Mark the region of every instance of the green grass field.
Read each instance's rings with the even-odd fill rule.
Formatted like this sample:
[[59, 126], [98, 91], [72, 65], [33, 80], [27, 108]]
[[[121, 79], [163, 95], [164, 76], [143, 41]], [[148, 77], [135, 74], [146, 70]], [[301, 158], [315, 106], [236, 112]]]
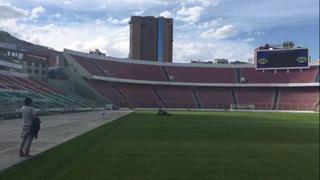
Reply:
[[298, 180], [319, 180], [319, 114], [258, 113], [188, 112], [174, 112], [168, 117], [157, 117], [153, 112], [135, 112], [78, 137], [39, 155], [29, 160], [23, 162], [0, 173], [0, 180], [44, 180], [48, 179], [83, 180], [99, 179], [116, 180], [200, 180], [204, 179], [211, 180], [222, 180], [226, 179], [239, 180]]

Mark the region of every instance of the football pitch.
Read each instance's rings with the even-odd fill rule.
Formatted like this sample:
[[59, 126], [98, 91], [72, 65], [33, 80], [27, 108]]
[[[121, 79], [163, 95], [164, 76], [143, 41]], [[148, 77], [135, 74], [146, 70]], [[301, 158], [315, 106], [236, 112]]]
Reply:
[[41, 154], [0, 172], [0, 180], [45, 180], [49, 179], [84, 180], [100, 179], [113, 180], [203, 180], [222, 180], [226, 179], [245, 180], [290, 180], [295, 179], [308, 180], [319, 179], [319, 114], [227, 112], [171, 112], [171, 116], [162, 117], [156, 116], [154, 112], [140, 112], [131, 113], [116, 120], [75, 138]]

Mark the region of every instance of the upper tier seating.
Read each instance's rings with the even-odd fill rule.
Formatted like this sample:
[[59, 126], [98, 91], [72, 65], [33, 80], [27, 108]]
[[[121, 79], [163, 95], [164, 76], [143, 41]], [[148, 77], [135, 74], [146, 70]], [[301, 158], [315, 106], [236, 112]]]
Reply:
[[235, 69], [231, 68], [216, 68], [196, 67], [185, 67], [169, 66], [164, 67], [167, 69], [169, 75], [173, 76], [176, 82], [189, 82], [210, 83], [234, 83], [236, 82]]
[[99, 70], [99, 68], [95, 66], [95, 65], [89, 58], [73, 55], [72, 54], [73, 59], [77, 62], [90, 73], [93, 75], [97, 75], [101, 76], [105, 75]]
[[208, 83], [238, 83], [241, 77], [245, 78], [247, 83], [308, 83], [317, 81], [319, 74], [319, 66], [311, 66], [310, 69], [291, 69], [290, 71], [284, 70], [276, 70], [276, 74], [274, 70], [257, 70], [253, 67], [249, 68], [234, 68], [230, 67], [228, 68], [216, 67], [209, 65], [207, 65], [212, 67], [200, 67], [196, 65], [192, 67], [179, 65], [179, 66], [152, 64], [139, 64], [129, 60], [117, 61], [96, 59], [92, 58], [76, 56], [77, 55], [71, 55], [76, 61], [90, 73], [95, 75], [126, 79], [157, 81], [168, 81], [183, 82]]
[[165, 75], [162, 71], [160, 66], [150, 65], [138, 64], [134, 64], [111, 61], [98, 60], [94, 60], [104, 71], [107, 76], [116, 78], [129, 79], [143, 80], [162, 81], [166, 81]]
[[288, 72], [285, 70], [277, 70], [276, 73], [272, 70], [267, 70], [263, 72], [262, 70], [256, 70], [253, 68], [241, 68], [240, 71], [241, 77], [245, 77], [247, 81], [247, 83], [304, 83], [315, 82], [318, 74], [319, 72], [318, 66], [314, 67], [310, 67], [310, 69], [301, 70], [301, 71], [297, 69], [293, 69]]

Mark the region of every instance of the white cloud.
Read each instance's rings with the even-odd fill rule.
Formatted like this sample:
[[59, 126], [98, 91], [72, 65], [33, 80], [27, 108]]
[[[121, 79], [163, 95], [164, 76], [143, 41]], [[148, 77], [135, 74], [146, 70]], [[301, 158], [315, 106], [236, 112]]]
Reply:
[[251, 37], [245, 39], [242, 41], [247, 42], [253, 42], [255, 39]]
[[105, 51], [104, 46], [105, 48], [108, 44], [108, 40], [104, 36], [100, 35], [95, 38], [97, 39], [86, 41], [87, 42], [82, 42], [78, 41], [71, 44], [67, 46], [68, 48], [80, 50], [85, 51], [97, 49], [104, 49]]
[[67, 0], [63, 1], [63, 3], [68, 5], [73, 3], [72, 0]]
[[[109, 32], [114, 30], [113, 34], [107, 35], [103, 35], [99, 33], [97, 34], [96, 32], [91, 35], [85, 37], [74, 41], [70, 40], [67, 41], [71, 44], [67, 44], [65, 48], [72, 49], [77, 51], [88, 52], [89, 50], [98, 49], [110, 56], [120, 57], [124, 58], [128, 57], [129, 45], [129, 37], [125, 35], [127, 34], [127, 33], [122, 30], [118, 31], [114, 29], [112, 30], [109, 29]], [[85, 30], [85, 34], [90, 33]], [[73, 37], [69, 39], [76, 39], [73, 35]], [[124, 34], [125, 36], [123, 37]]]
[[192, 43], [179, 40], [175, 41], [175, 45], [174, 58], [175, 62], [189, 62], [192, 60], [197, 60], [206, 61], [213, 60], [217, 58], [226, 58], [233, 61], [238, 60], [246, 61], [253, 56], [253, 47], [252, 47], [246, 43], [242, 42], [223, 41], [219, 40], [210, 42], [197, 41]]
[[18, 19], [22, 19], [26, 21], [31, 20], [36, 20], [39, 16], [45, 12], [45, 8], [44, 8], [41, 6], [36, 7], [34, 8], [30, 11], [26, 10], [11, 6], [10, 4], [0, 4], [0, 20], [4, 20], [13, 19], [17, 20]]
[[31, 27], [25, 24], [21, 24], [19, 25], [17, 24], [17, 20], [13, 19], [8, 19], [10, 20], [0, 20], [0, 30], [6, 31], [19, 38], [24, 40], [38, 44], [39, 42], [39, 40], [35, 32], [34, 34], [33, 31], [37, 31], [35, 30], [39, 28], [37, 27]]
[[63, 16], [59, 13], [55, 13], [53, 16], [53, 17], [57, 18], [61, 18], [59, 17]]
[[[46, 24], [48, 25], [31, 24], [27, 21], [18, 21], [30, 17], [27, 13], [25, 17], [13, 19], [0, 19], [0, 30], [4, 30], [21, 39], [34, 43], [54, 48], [61, 51], [66, 47], [80, 51], [87, 52], [91, 49], [97, 48], [104, 52], [107, 52], [107, 55], [111, 55], [117, 57], [128, 57], [129, 45], [129, 26], [127, 23], [128, 18], [120, 20], [110, 19], [113, 23], [121, 24], [123, 26], [114, 26], [113, 24], [109, 24], [104, 21], [90, 21], [86, 23], [73, 23], [73, 25], [62, 25]], [[33, 11], [37, 13], [42, 11]], [[127, 24], [124, 27], [122, 24]]]
[[[106, 23], [107, 22], [100, 19], [97, 19], [94, 21], [95, 25], [105, 25]], [[75, 25], [76, 23], [72, 24], [70, 25]]]
[[226, 25], [220, 28], [215, 29], [211, 29], [202, 33], [201, 36], [204, 38], [209, 38], [220, 39], [224, 39], [236, 36], [237, 34], [238, 36], [238, 31], [236, 29], [233, 25]]
[[72, 49], [78, 51], [87, 52], [92, 49], [98, 49], [110, 56], [121, 57], [125, 58], [128, 57], [129, 47], [129, 25], [123, 26], [115, 26], [108, 24], [97, 24], [93, 22], [84, 23], [65, 27], [56, 25], [54, 31], [50, 31], [50, 33], [44, 34], [37, 33], [42, 44], [52, 47], [62, 51], [62, 48], [67, 48]]
[[0, 4], [0, 20], [12, 19], [16, 19], [24, 17], [28, 14], [28, 11], [24, 10], [19, 8], [13, 7], [9, 4]]
[[202, 14], [204, 10], [204, 8], [199, 6], [195, 6], [193, 7], [187, 8], [183, 6], [177, 11], [177, 13], [178, 17], [175, 19], [190, 23], [194, 23], [198, 21], [199, 21], [200, 17]]
[[29, 14], [28, 18], [26, 19], [31, 20], [35, 20], [39, 17], [45, 12], [45, 8], [41, 7], [43, 6], [40, 6], [33, 8]]
[[130, 17], [122, 19], [118, 19], [111, 17], [110, 16], [107, 20], [108, 22], [113, 24], [120, 25], [124, 25], [129, 23], [130, 19]]
[[219, 5], [222, 0], [188, 0], [188, 2], [200, 4], [205, 7], [209, 7], [210, 6], [214, 7]]
[[[18, 24], [13, 20], [8, 20], [7, 22], [2, 24], [0, 20], [0, 29], [4, 29], [16, 36], [25, 40], [40, 44], [60, 50], [67, 48], [83, 52], [87, 52], [91, 49], [98, 49], [110, 56], [126, 58], [129, 52], [129, 25], [123, 26], [116, 26], [106, 23], [97, 23], [93, 21], [86, 23], [76, 24], [72, 26], [62, 26], [50, 24], [45, 26], [39, 26], [24, 24]], [[174, 44], [174, 62], [190, 62], [190, 59], [199, 60], [212, 60], [215, 58], [227, 58], [233, 60], [245, 60], [252, 55], [253, 48], [245, 42], [242, 41], [238, 42], [215, 40], [208, 41], [192, 37], [192, 41], [188, 38], [176, 38]]]
[[55, 26], [54, 24], [49, 24], [47, 25], [46, 25], [42, 27], [32, 29], [32, 32], [35, 33], [48, 33], [53, 30], [54, 30]]
[[200, 23], [198, 26], [199, 29], [213, 28], [219, 25], [219, 24], [222, 20], [221, 18], [217, 18], [219, 19], [215, 19], [210, 21]]
[[171, 12], [166, 10], [166, 11], [161, 12], [160, 15], [161, 16], [167, 18], [172, 18], [173, 16]]
[[134, 15], [137, 16], [141, 15], [145, 12], [142, 10], [137, 11], [133, 12]]
[[[0, 4], [0, 30], [6, 30], [25, 40], [38, 43], [61, 50], [66, 46], [86, 52], [92, 47], [96, 47], [110, 55], [118, 57], [127, 57], [129, 52], [129, 31], [128, 24], [129, 18], [121, 18], [133, 15], [161, 15], [175, 17], [174, 30], [174, 61], [187, 62], [191, 59], [213, 60], [211, 58], [231, 57], [245, 59], [251, 52], [252, 41], [269, 36], [268, 29], [276, 27], [286, 27], [303, 23], [313, 22], [314, 19], [318, 20], [319, 14], [318, 10], [319, 0], [310, 0], [303, 2], [299, 0], [290, 0], [289, 4], [285, 1], [273, 0], [248, 2], [248, 0], [125, 0], [121, 1], [117, 0], [25, 0], [22, 1], [29, 6], [19, 6], [19, 0], [9, 0], [15, 7], [9, 4]], [[46, 12], [27, 10], [20, 7], [36, 7], [41, 5], [49, 11], [54, 10], [59, 13], [48, 14], [50, 18], [45, 18], [40, 24], [30, 21], [29, 16], [34, 17], [33, 21], [40, 17], [47, 15]], [[63, 16], [63, 20], [55, 25], [51, 24], [56, 20]], [[230, 38], [240, 34], [245, 34], [244, 38]], [[263, 36], [259, 36], [258, 32], [267, 32]], [[266, 9], [270, 9], [269, 13], [263, 13]], [[97, 20], [98, 15], [101, 19]], [[240, 50], [236, 51], [238, 46]], [[223, 17], [223, 21], [219, 17]], [[223, 3], [223, 6], [218, 6]]]

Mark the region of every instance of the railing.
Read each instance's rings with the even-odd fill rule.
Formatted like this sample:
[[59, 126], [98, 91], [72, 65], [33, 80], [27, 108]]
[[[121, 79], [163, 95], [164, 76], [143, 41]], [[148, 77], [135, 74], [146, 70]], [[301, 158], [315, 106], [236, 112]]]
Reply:
[[69, 67], [65, 67], [65, 68], [60, 70], [67, 76], [65, 78], [61, 79], [49, 79], [49, 81], [48, 85], [52, 88], [57, 89], [61, 91], [70, 95], [79, 101], [83, 101], [82, 102], [91, 106], [102, 107], [106, 104], [106, 102], [102, 97], [98, 95], [94, 92], [93, 91], [92, 87], [88, 86], [87, 83], [75, 68], [74, 68], [70, 65]]
[[[32, 105], [32, 106], [38, 115], [44, 115], [54, 113], [67, 113], [83, 111], [91, 111], [96, 109], [90, 108], [86, 108], [80, 107], [76, 105], [72, 105], [59, 108], [46, 107], [48, 106], [48, 104], [44, 104], [36, 105], [38, 104], [34, 102]], [[17, 118], [21, 117], [20, 108], [22, 107], [22, 103], [17, 102], [13, 102], [3, 101], [0, 100], [0, 120]]]
[[15, 118], [20, 116], [19, 108], [21, 105], [21, 104], [13, 102], [6, 102], [0, 101], [0, 120], [2, 119]]
[[[230, 110], [262, 110], [273, 111], [271, 110], [278, 111], [317, 111], [318, 106], [316, 104], [312, 103], [284, 103], [278, 104], [274, 107], [272, 103], [266, 103], [246, 104], [242, 104], [220, 103], [200, 102], [201, 108], [197, 108], [196, 103], [195, 103], [191, 101], [184, 101], [170, 102], [164, 101], [165, 105], [159, 102], [149, 101], [136, 101], [130, 100], [130, 102], [134, 106], [130, 108], [165, 108], [188, 109], [203, 109]], [[120, 106], [120, 108], [128, 108], [126, 107]]]

